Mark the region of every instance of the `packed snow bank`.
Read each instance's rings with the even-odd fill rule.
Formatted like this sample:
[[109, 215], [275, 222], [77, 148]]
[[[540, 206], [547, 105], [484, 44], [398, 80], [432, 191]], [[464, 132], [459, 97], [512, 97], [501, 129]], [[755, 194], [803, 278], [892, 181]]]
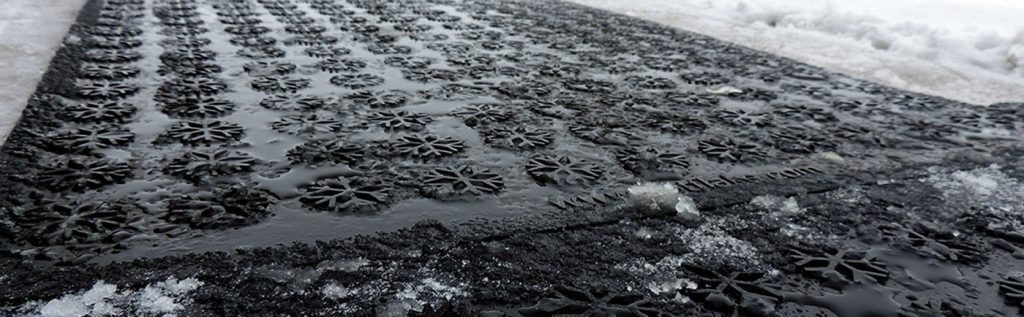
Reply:
[[167, 280], [147, 286], [141, 290], [130, 290], [118, 291], [118, 286], [99, 281], [92, 288], [82, 293], [68, 294], [44, 303], [30, 303], [21, 309], [25, 315], [44, 317], [55, 316], [67, 317], [74, 316], [120, 316], [124, 315], [135, 316], [143, 315], [168, 316], [173, 316], [183, 308], [188, 294], [203, 284], [194, 278], [188, 278], [180, 280], [169, 278]]
[[50, 60], [56, 51], [85, 0], [5, 0], [0, 15], [0, 69], [0, 123], [0, 143], [1, 145], [17, 121], [30, 96], [34, 91], [38, 82], [47, 68]]
[[777, 54], [861, 78], [904, 89], [980, 104], [1015, 101], [1024, 101], [1024, 18], [1024, 2], [1012, 0], [863, 0], [858, 1], [816, 0], [569, 0], [582, 4], [628, 14]]

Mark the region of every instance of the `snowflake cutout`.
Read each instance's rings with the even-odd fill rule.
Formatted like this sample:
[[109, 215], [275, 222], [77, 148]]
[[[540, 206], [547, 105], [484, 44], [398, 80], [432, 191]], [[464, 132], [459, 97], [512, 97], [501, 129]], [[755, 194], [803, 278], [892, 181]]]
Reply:
[[291, 94], [275, 94], [260, 101], [259, 105], [265, 108], [275, 110], [304, 111], [322, 108], [327, 102], [321, 97], [309, 95]]
[[170, 101], [163, 105], [162, 111], [170, 115], [180, 117], [209, 118], [221, 116], [226, 114], [234, 110], [236, 106], [233, 102], [227, 100], [210, 97], [201, 96], [194, 98], [181, 98]]
[[330, 73], [347, 72], [356, 72], [362, 70], [367, 66], [366, 62], [360, 61], [361, 60], [347, 59], [330, 58], [319, 61], [316, 65], [322, 70]]
[[242, 227], [256, 223], [270, 212], [269, 208], [273, 203], [272, 197], [265, 192], [238, 185], [216, 189], [188, 195], [177, 195], [167, 200], [167, 211], [161, 216], [169, 222], [184, 224], [196, 229], [218, 229]]
[[698, 267], [687, 265], [687, 270], [695, 273], [697, 288], [692, 290], [687, 289], [682, 291], [692, 298], [703, 303], [710, 308], [728, 313], [732, 313], [755, 310], [764, 310], [783, 299], [783, 295], [769, 283], [769, 279], [764, 273], [746, 272], [737, 272], [725, 275]]
[[92, 79], [99, 79], [116, 80], [135, 76], [141, 71], [135, 66], [112, 64], [85, 64], [80, 67], [82, 77]]
[[52, 245], [75, 245], [91, 243], [102, 241], [110, 237], [118, 230], [126, 227], [128, 222], [127, 211], [107, 203], [97, 202], [69, 202], [67, 203], [52, 203], [28, 210], [20, 223], [28, 227], [27, 239], [34, 244], [47, 246]]
[[653, 170], [668, 169], [684, 169], [689, 168], [690, 162], [683, 153], [665, 151], [655, 147], [645, 146], [644, 147], [626, 148], [619, 151], [616, 156], [626, 169], [636, 173], [642, 173]]

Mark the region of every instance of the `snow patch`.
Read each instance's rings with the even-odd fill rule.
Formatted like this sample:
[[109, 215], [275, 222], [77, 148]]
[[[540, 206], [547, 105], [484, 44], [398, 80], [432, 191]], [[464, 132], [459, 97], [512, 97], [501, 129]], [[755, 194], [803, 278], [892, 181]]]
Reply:
[[706, 223], [697, 228], [685, 230], [679, 233], [679, 238], [689, 246], [691, 252], [682, 256], [680, 260], [684, 263], [705, 267], [726, 267], [751, 271], [764, 266], [760, 259], [760, 254], [754, 246], [746, 241], [733, 237], [714, 223]]
[[1009, 0], [864, 0], [856, 1], [816, 0], [570, 0], [577, 3], [627, 14], [747, 46], [829, 69], [859, 78], [913, 91], [979, 104], [986, 104], [1024, 100], [1024, 19], [1019, 18], [1024, 11], [1024, 2]]
[[965, 171], [945, 171], [938, 169], [930, 169], [931, 176], [924, 180], [929, 183], [935, 188], [942, 191], [944, 200], [948, 203], [956, 205], [964, 205], [961, 209], [965, 211], [995, 215], [1007, 219], [1020, 217], [1024, 212], [1024, 206], [1019, 202], [1024, 201], [1024, 184], [1002, 172], [999, 165], [992, 165], [988, 167]]
[[23, 308], [27, 315], [43, 317], [96, 316], [107, 316], [157, 314], [164, 316], [174, 316], [174, 313], [182, 309], [187, 301], [187, 294], [204, 284], [193, 277], [180, 280], [169, 278], [164, 281], [149, 285], [140, 291], [126, 290], [119, 292], [117, 286], [100, 281], [96, 282], [90, 290], [77, 294], [67, 294], [59, 298], [51, 300], [43, 304], [35, 303], [28, 303]]
[[676, 214], [685, 218], [696, 218], [700, 215], [695, 203], [690, 197], [681, 194], [676, 186], [670, 183], [642, 183], [630, 187], [626, 190], [633, 207], [648, 215], [669, 214]]

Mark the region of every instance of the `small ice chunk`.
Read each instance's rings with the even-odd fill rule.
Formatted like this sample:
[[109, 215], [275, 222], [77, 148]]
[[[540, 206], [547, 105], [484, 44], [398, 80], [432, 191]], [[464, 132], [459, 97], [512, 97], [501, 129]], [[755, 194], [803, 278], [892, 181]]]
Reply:
[[640, 183], [627, 189], [632, 206], [645, 215], [663, 215], [674, 214], [686, 217], [699, 217], [699, 213], [692, 199], [680, 193], [677, 187], [670, 183]]
[[735, 87], [729, 86], [724, 86], [714, 89], [706, 89], [707, 92], [713, 95], [732, 95], [744, 93], [742, 90]]

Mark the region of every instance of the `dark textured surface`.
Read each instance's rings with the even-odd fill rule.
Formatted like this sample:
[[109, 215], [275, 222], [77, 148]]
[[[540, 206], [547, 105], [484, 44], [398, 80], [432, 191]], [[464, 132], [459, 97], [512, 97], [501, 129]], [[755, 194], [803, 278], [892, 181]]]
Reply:
[[[1021, 210], [1021, 146], [1024, 112], [1021, 104], [977, 106], [895, 90], [700, 36], [584, 7], [549, 1], [105, 1], [90, 1], [71, 32], [73, 41], [60, 51], [0, 156], [0, 232], [4, 245], [0, 298], [10, 313], [25, 313], [16, 306], [87, 288], [98, 280], [136, 288], [162, 279], [194, 277], [205, 283], [193, 296], [187, 315], [376, 314], [523, 316], [571, 315], [998, 316], [1018, 314], [1024, 292]], [[700, 219], [645, 213], [629, 202], [627, 187], [647, 180], [674, 184], [703, 211]], [[787, 196], [799, 207], [782, 208]]]

